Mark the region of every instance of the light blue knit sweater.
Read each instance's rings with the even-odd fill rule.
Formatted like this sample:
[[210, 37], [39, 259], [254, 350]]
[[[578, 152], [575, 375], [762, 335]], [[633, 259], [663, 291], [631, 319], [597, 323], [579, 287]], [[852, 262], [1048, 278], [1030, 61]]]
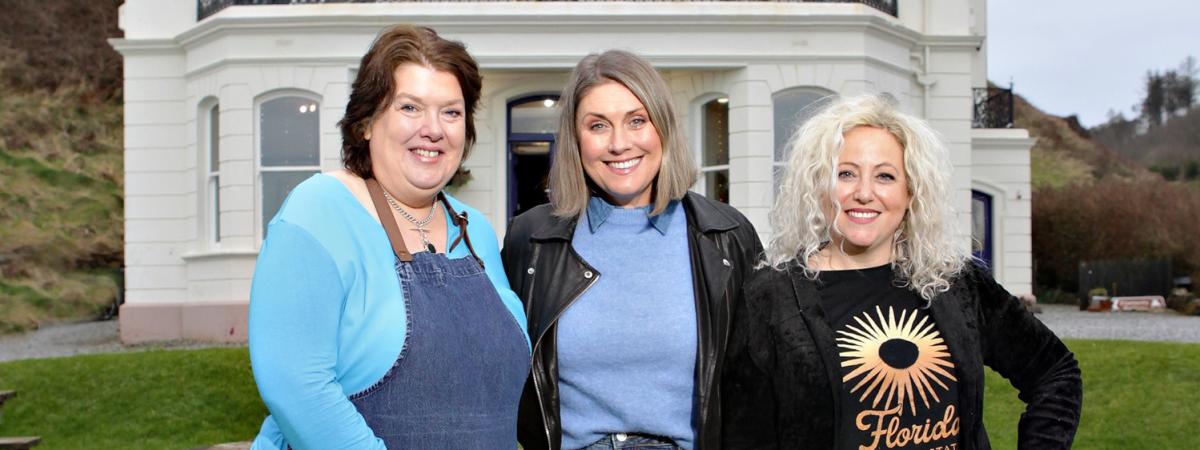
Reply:
[[611, 433], [632, 432], [668, 437], [685, 449], [692, 449], [695, 433], [692, 423], [694, 373], [697, 342], [696, 317], [685, 212], [678, 201], [653, 221], [648, 215], [648, 208], [620, 209], [594, 198], [574, 233], [573, 247], [585, 261], [599, 272], [599, 279], [567, 309], [557, 324], [557, 349], [564, 449], [579, 449]]

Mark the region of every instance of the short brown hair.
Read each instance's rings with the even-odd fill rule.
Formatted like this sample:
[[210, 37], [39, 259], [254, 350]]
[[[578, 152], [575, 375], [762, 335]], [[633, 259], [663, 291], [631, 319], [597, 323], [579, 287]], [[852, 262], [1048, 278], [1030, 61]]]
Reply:
[[610, 82], [618, 83], [628, 89], [642, 103], [658, 133], [663, 149], [662, 161], [657, 175], [653, 182], [653, 205], [651, 216], [665, 211], [670, 201], [682, 198], [698, 178], [698, 172], [675, 114], [671, 93], [662, 77], [649, 62], [632, 53], [619, 50], [610, 50], [600, 54], [589, 54], [578, 63], [562, 92], [560, 100], [561, 113], [558, 130], [558, 139], [549, 178], [550, 200], [557, 217], [577, 217], [585, 210], [593, 186], [583, 170], [576, 115], [580, 101], [595, 87]]
[[342, 162], [348, 170], [365, 179], [373, 177], [368, 140], [364, 136], [371, 123], [389, 104], [395, 94], [394, 75], [397, 68], [406, 63], [415, 63], [455, 75], [463, 94], [466, 123], [466, 137], [463, 156], [465, 162], [475, 141], [476, 134], [473, 117], [481, 93], [482, 79], [476, 61], [471, 57], [462, 43], [441, 38], [432, 28], [401, 24], [382, 30], [361, 60], [344, 116], [338, 123], [342, 136]]

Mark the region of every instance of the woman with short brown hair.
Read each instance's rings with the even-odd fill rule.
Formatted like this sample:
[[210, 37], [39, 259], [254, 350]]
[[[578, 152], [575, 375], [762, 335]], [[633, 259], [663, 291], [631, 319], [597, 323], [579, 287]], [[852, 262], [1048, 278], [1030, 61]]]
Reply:
[[445, 40], [430, 29], [402, 25], [383, 30], [363, 59], [341, 124], [345, 170], [315, 175], [295, 188], [271, 223], [255, 269], [249, 313], [249, 347], [254, 376], [269, 413], [253, 445], [255, 449], [412, 448], [494, 449], [515, 447], [517, 404], [528, 366], [529, 349], [524, 331], [525, 317], [504, 276], [495, 234], [482, 214], [441, 191], [469, 151], [474, 139], [473, 113], [479, 100], [481, 80], [476, 64], [461, 43]]

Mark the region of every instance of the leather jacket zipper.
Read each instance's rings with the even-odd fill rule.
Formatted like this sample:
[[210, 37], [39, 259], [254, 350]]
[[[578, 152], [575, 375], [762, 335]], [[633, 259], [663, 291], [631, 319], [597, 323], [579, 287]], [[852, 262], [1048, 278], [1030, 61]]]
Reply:
[[[540, 383], [538, 382], [539, 377], [532, 377], [539, 404], [539, 408], [543, 416], [543, 426], [547, 442], [547, 448], [553, 448], [553, 443], [550, 429], [548, 425], [547, 412], [544, 405], [544, 398], [541, 391]], [[577, 294], [556, 314], [551, 322], [553, 327], [565, 312], [576, 301], [593, 286], [600, 276], [597, 272], [578, 294]], [[536, 355], [544, 334], [538, 340], [533, 350], [533, 354]], [[583, 262], [583, 259], [573, 251], [571, 252], [579, 261]], [[588, 270], [593, 270], [584, 263]]]

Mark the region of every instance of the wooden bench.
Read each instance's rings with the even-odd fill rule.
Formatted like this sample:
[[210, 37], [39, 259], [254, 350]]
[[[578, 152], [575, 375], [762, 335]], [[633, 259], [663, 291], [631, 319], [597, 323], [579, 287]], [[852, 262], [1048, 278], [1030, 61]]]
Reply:
[[[41, 440], [40, 437], [27, 437], [0, 437], [0, 450], [22, 450], [29, 449], [39, 444]], [[0, 390], [0, 408], [8, 400], [16, 396], [16, 391], [12, 390]]]

